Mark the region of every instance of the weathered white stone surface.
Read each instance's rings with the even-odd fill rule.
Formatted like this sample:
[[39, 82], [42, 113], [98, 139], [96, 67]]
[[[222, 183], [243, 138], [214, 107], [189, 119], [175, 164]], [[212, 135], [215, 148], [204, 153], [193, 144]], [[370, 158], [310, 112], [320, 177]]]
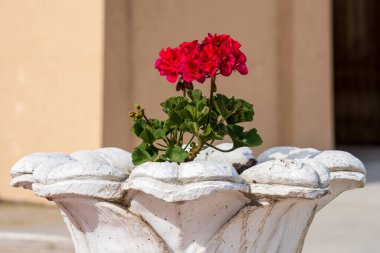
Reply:
[[323, 164], [327, 167], [329, 168], [330, 172], [337, 171], [347, 171], [358, 172], [366, 175], [366, 171], [364, 166], [362, 162], [358, 159], [349, 153], [344, 151], [333, 151], [329, 150], [331, 151], [325, 151], [321, 152], [314, 157], [314, 159]]
[[303, 149], [295, 147], [289, 147], [283, 146], [285, 147], [274, 147], [267, 150], [261, 154], [259, 155], [257, 159], [258, 163], [261, 163], [268, 160], [287, 159], [295, 159], [299, 158], [299, 159], [312, 157], [317, 154], [321, 152], [317, 150], [312, 148], [303, 148]]
[[[200, 152], [200, 153], [195, 159], [195, 161], [204, 161], [206, 160], [211, 161], [215, 161], [224, 162], [232, 164], [236, 163], [239, 164], [243, 164], [247, 163], [250, 159], [255, 159], [254, 155], [251, 149], [247, 147], [242, 147], [232, 151], [227, 154], [226, 152], [222, 152], [214, 149], [210, 147], [209, 147], [204, 150]], [[229, 150], [233, 147], [233, 143], [223, 143], [216, 146], [218, 149], [225, 150]]]
[[305, 159], [286, 159], [270, 160], [259, 164], [243, 172], [241, 176], [248, 182], [293, 186], [299, 186], [311, 188], [324, 188], [328, 186], [329, 182], [329, 171], [324, 165], [313, 160], [307, 158]]
[[197, 162], [193, 161], [179, 165], [175, 163], [157, 163], [149, 162], [136, 167], [132, 172], [128, 180], [123, 185], [123, 190], [138, 190], [152, 195], [160, 199], [170, 202], [187, 201], [195, 199], [203, 198], [215, 192], [228, 191], [234, 190], [249, 193], [249, 187], [237, 173], [233, 166], [230, 164], [212, 161], [203, 161]]
[[305, 158], [303, 159], [285, 159], [269, 160], [258, 164], [244, 171], [241, 176], [248, 182], [251, 183], [251, 193], [258, 195], [264, 195], [276, 197], [288, 197], [300, 197], [313, 199], [321, 196], [328, 192], [328, 186], [330, 182], [330, 174], [328, 168], [322, 164], [310, 158]]
[[126, 180], [133, 167], [130, 153], [117, 148], [104, 148], [93, 151], [79, 151], [70, 155], [62, 153], [37, 153], [26, 156], [16, 163], [12, 168], [11, 172], [12, 180], [11, 184], [16, 187], [22, 187], [32, 189], [38, 196], [50, 198], [62, 196], [73, 195], [89, 196], [107, 199], [113, 199], [122, 196], [121, 186], [122, 182]]
[[[229, 153], [206, 149], [192, 162], [179, 164], [173, 163], [146, 163], [136, 167], [132, 165], [130, 153], [119, 149], [107, 148], [90, 151], [80, 151], [69, 155], [61, 153], [37, 153], [23, 158], [12, 167], [12, 186], [32, 189], [36, 195], [55, 201], [60, 208], [65, 221], [74, 241], [76, 252], [204, 252], [301, 252], [305, 236], [316, 212], [343, 191], [365, 185], [365, 168], [359, 160], [348, 153], [340, 151], [320, 151], [313, 149], [303, 149], [292, 147], [277, 147], [266, 151], [258, 157], [258, 164], [245, 170], [240, 176], [231, 164], [244, 164], [255, 157], [248, 148], [242, 148]], [[222, 144], [217, 147], [224, 150], [230, 148], [232, 144]]]

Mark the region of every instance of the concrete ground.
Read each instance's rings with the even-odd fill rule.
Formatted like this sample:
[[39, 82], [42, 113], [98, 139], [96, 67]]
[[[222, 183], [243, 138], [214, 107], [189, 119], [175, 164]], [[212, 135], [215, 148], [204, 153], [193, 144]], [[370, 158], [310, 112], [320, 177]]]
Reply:
[[48, 207], [44, 206], [4, 203], [0, 203], [0, 252], [3, 253], [60, 253], [64, 253], [75, 252], [69, 234], [61, 217], [59, 209], [55, 207]]
[[[306, 239], [303, 253], [355, 253], [359, 252], [372, 253], [380, 252], [378, 244], [380, 236], [380, 148], [354, 148], [340, 147], [341, 150], [346, 150], [352, 153], [362, 160], [366, 166], [368, 183], [365, 188], [346, 192], [339, 196], [316, 215]], [[65, 253], [74, 252], [70, 238], [57, 208], [51, 207], [5, 203], [0, 203], [0, 253]]]
[[363, 161], [367, 171], [367, 185], [362, 189], [357, 189], [343, 193], [330, 203], [316, 215], [306, 238], [303, 252], [308, 253], [315, 253], [319, 252], [328, 253], [356, 253], [360, 252], [367, 253], [376, 253], [380, 252], [379, 244], [380, 232], [380, 147], [362, 147], [358, 148], [348, 147], [339, 147], [338, 149], [348, 151]]

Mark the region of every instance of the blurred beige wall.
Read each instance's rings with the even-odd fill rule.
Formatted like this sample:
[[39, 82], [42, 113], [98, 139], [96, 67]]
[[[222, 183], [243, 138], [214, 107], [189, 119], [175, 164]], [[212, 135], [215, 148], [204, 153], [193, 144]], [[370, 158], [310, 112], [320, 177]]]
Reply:
[[17, 201], [27, 199], [35, 201], [41, 199], [36, 197], [29, 191], [9, 188], [10, 179], [9, 174], [10, 168], [19, 158], [32, 152], [51, 151], [73, 152], [78, 149], [92, 149], [102, 145], [102, 100], [103, 80], [104, 6], [103, 1], [97, 0], [76, 1], [46, 0], [14, 0], [10, 1], [0, 0], [0, 111], [0, 198]]
[[[230, 77], [217, 79], [219, 91], [249, 100], [254, 104], [256, 113], [254, 122], [250, 125], [257, 127], [264, 140], [264, 145], [253, 150], [257, 153], [273, 145], [293, 145], [329, 148], [333, 146], [331, 63], [331, 47], [330, 0], [242, 0], [238, 1], [218, 0], [99, 0], [61, 1], [57, 0], [13, 1], [0, 0], [0, 60], [0, 112], [3, 119], [0, 123], [0, 198], [16, 200], [37, 200], [24, 190], [10, 189], [9, 184], [9, 169], [21, 156], [38, 151], [57, 151], [70, 152], [80, 149], [90, 149], [102, 146], [117, 146], [130, 150], [137, 141], [129, 132], [130, 124], [127, 114], [135, 101], [144, 105], [149, 116], [160, 117], [159, 101], [176, 94], [174, 85], [166, 82], [153, 67], [161, 47], [174, 46], [185, 40], [202, 39], [209, 32], [230, 34], [241, 43], [248, 58], [249, 76], [234, 74]], [[209, 90], [207, 84], [195, 84], [205, 90]]]

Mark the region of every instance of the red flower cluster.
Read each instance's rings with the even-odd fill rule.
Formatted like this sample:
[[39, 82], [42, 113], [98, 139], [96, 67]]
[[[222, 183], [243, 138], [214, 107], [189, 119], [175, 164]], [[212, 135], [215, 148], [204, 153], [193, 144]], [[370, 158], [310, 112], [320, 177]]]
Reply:
[[229, 35], [221, 34], [223, 35], [209, 34], [200, 44], [197, 40], [190, 42], [183, 42], [176, 48], [172, 48], [168, 47], [166, 50], [162, 49], [159, 54], [160, 58], [156, 59], [155, 68], [159, 70], [161, 76], [165, 76], [169, 82], [174, 83], [180, 76], [186, 83], [190, 83], [193, 81], [204, 82], [206, 78], [212, 77], [218, 74], [225, 76], [231, 75], [232, 71], [237, 70], [240, 74], [245, 75], [249, 72], [246, 66], [246, 57], [240, 50], [241, 44], [233, 39]]

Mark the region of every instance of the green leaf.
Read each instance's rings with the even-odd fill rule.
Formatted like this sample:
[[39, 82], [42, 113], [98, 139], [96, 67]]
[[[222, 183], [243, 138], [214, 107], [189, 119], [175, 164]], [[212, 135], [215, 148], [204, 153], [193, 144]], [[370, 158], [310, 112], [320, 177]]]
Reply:
[[225, 120], [227, 119], [230, 113], [227, 108], [227, 104], [229, 103], [229, 99], [225, 96], [220, 94], [218, 94], [214, 97], [213, 104], [213, 105], [220, 116]]
[[203, 110], [203, 108], [200, 110], [198, 110], [195, 106], [191, 105], [187, 105], [185, 108], [178, 112], [182, 119], [185, 120], [190, 120], [197, 123], [201, 121], [208, 115], [207, 110]]
[[143, 130], [139, 135], [138, 137], [140, 138], [146, 143], [152, 144], [156, 139], [154, 133], [153, 134], [153, 129], [151, 127], [145, 126]]
[[165, 122], [164, 127], [166, 130], [176, 128], [182, 123], [183, 119], [180, 114], [176, 111], [173, 111], [169, 113], [169, 117], [167, 121]]
[[188, 105], [183, 109], [178, 111], [178, 115], [180, 116], [182, 120], [185, 120], [186, 119], [194, 121], [195, 109], [195, 108], [189, 105]]
[[163, 128], [164, 124], [164, 121], [163, 121], [156, 119], [149, 119], [150, 122], [154, 129], [158, 129]]
[[215, 111], [221, 116], [223, 120], [227, 122], [227, 124], [231, 124], [231, 125], [243, 122], [248, 122], [253, 120], [254, 113], [252, 104], [249, 103], [242, 99], [229, 98], [221, 94], [217, 94], [214, 98], [213, 106]]
[[209, 125], [207, 125], [206, 129], [201, 133], [199, 137], [202, 141], [203, 142], [205, 143], [210, 140], [213, 141], [211, 140], [217, 139], [218, 136], [217, 135], [213, 128]]
[[165, 113], [167, 114], [173, 110], [179, 110], [185, 107], [189, 102], [187, 98], [180, 96], [176, 96], [178, 97], [172, 97], [168, 98], [165, 102], [161, 103], [162, 108]]
[[224, 137], [228, 134], [227, 130], [226, 125], [225, 125], [221, 123], [217, 124], [216, 124], [214, 128], [215, 139], [219, 140], [223, 140]]
[[138, 120], [132, 125], [131, 130], [138, 138], [139, 136], [143, 130], [145, 125], [146, 124], [144, 120], [140, 119]]
[[193, 101], [196, 100], [202, 99], [202, 94], [201, 90], [197, 89], [193, 89], [195, 90], [188, 90], [188, 95]]
[[202, 96], [202, 92], [200, 90], [196, 89], [196, 90], [189, 91], [188, 94], [191, 100], [192, 100], [191, 103], [195, 108], [197, 111], [201, 111], [207, 104], [207, 98], [204, 96]]
[[154, 136], [156, 140], [160, 139], [164, 139], [166, 137], [166, 133], [164, 129], [158, 129], [154, 131]]
[[241, 99], [236, 99], [234, 103], [234, 111], [228, 118], [227, 123], [230, 124], [235, 124], [243, 122], [249, 122], [253, 120], [254, 111], [253, 110], [253, 105]]
[[200, 128], [198, 124], [190, 120], [185, 120], [180, 126], [180, 130], [183, 131], [185, 131], [194, 134], [195, 136], [199, 136], [200, 130]]
[[175, 145], [173, 146], [168, 147], [165, 153], [165, 157], [166, 157], [172, 161], [175, 162], [179, 163], [183, 162], [187, 159], [188, 155], [189, 154], [178, 145]]
[[246, 146], [256, 146], [262, 144], [262, 140], [260, 136], [257, 134], [257, 130], [255, 128], [251, 129], [248, 131], [244, 132], [244, 128], [240, 126], [236, 125], [227, 125], [227, 129], [228, 133], [232, 140], [234, 144], [234, 148], [236, 148]]
[[262, 139], [258, 133], [257, 134], [257, 129], [253, 128], [246, 132], [246, 137], [247, 143], [251, 146], [257, 146], [262, 144], [263, 143]]
[[156, 148], [145, 143], [143, 143], [141, 144], [135, 148], [132, 154], [132, 161], [134, 165], [138, 165], [149, 161], [154, 161], [158, 154], [158, 150]]

